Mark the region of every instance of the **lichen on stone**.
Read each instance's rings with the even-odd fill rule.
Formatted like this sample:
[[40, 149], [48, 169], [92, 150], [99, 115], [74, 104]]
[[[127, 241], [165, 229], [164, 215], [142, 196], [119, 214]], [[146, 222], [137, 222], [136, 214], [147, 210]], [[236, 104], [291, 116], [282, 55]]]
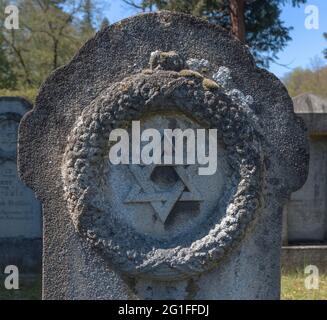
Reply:
[[219, 68], [218, 72], [216, 72], [213, 76], [213, 80], [215, 81], [223, 87], [224, 89], [229, 90], [233, 89], [233, 80], [232, 78], [230, 69], [226, 67], [223, 66]]
[[254, 112], [250, 106], [254, 103], [254, 98], [250, 95], [246, 95], [240, 90], [236, 86], [233, 80], [230, 69], [222, 65], [217, 72], [213, 74], [213, 78], [224, 90], [226, 95], [229, 96], [232, 101], [242, 107], [247, 114], [249, 119], [251, 120], [254, 126], [258, 132], [261, 132], [260, 124], [257, 117]]
[[153, 70], [157, 69], [159, 70], [163, 70], [180, 71], [186, 67], [186, 64], [184, 59], [180, 55], [173, 51], [165, 52], [163, 52], [158, 50], [153, 52], [152, 51], [150, 58], [150, 68]]
[[197, 71], [201, 73], [207, 73], [210, 68], [210, 64], [208, 60], [202, 59], [190, 58], [192, 59], [188, 59], [186, 63], [189, 68], [193, 70]]

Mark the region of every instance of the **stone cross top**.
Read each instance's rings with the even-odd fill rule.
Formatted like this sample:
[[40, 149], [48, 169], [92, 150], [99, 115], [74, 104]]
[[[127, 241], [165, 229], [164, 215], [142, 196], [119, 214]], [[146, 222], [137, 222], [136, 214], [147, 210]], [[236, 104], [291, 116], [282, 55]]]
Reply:
[[[257, 67], [248, 49], [217, 26], [187, 15], [163, 12], [136, 16], [102, 30], [86, 44], [68, 65], [56, 71], [42, 86], [34, 110], [21, 123], [19, 141], [19, 163], [21, 178], [36, 192], [44, 207], [44, 299], [278, 299], [280, 292], [280, 260], [282, 208], [290, 193], [301, 187], [306, 178], [308, 159], [307, 142], [303, 122], [294, 114], [292, 102], [281, 82], [270, 73]], [[142, 132], [152, 127], [161, 132], [166, 129], [216, 130], [217, 171], [210, 175], [199, 175], [197, 163], [177, 165], [114, 164], [107, 160], [112, 147], [111, 134], [117, 129], [131, 133], [132, 121], [140, 121]]]

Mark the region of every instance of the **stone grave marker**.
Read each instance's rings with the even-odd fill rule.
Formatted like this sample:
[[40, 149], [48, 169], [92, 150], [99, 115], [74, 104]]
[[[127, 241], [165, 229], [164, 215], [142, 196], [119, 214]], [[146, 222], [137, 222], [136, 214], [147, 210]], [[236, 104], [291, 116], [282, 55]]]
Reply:
[[[43, 291], [45, 299], [280, 299], [280, 258], [282, 223], [282, 208], [291, 193], [301, 187], [306, 179], [308, 163], [307, 140], [303, 123], [294, 113], [292, 101], [282, 83], [270, 73], [257, 67], [248, 49], [217, 26], [187, 15], [164, 12], [136, 16], [102, 30], [84, 46], [69, 64], [53, 73], [41, 88], [34, 110], [21, 123], [19, 139], [19, 168], [21, 177], [37, 194], [44, 207], [44, 266]], [[157, 129], [159, 145], [166, 129], [202, 133], [212, 130], [196, 148], [198, 153], [211, 143], [217, 152], [215, 159], [217, 170], [208, 175], [199, 174], [205, 156], [193, 163], [147, 164], [144, 160], [137, 162], [139, 154], [145, 152], [140, 142], [149, 133], [148, 129]], [[115, 145], [112, 140], [118, 129], [131, 139], [121, 143], [130, 147], [131, 153], [117, 152], [125, 164], [115, 164], [110, 155]], [[165, 151], [156, 153], [157, 160], [167, 155]], [[176, 141], [171, 150], [178, 150]]]
[[16, 160], [17, 158], [17, 146], [18, 126], [24, 114], [33, 107], [25, 100], [17, 97], [0, 97], [0, 261], [1, 269], [7, 265], [12, 264], [16, 265], [22, 271], [40, 270], [41, 252], [41, 208], [39, 203], [35, 198], [33, 191], [25, 186], [18, 176]]
[[310, 94], [303, 94], [293, 98], [295, 112], [302, 118], [308, 128], [308, 132], [310, 147], [310, 162], [308, 179], [302, 188], [293, 194], [285, 207], [284, 239], [284, 243], [292, 245], [298, 244], [309, 245], [322, 245], [327, 243], [327, 150], [327, 101], [317, 96]]

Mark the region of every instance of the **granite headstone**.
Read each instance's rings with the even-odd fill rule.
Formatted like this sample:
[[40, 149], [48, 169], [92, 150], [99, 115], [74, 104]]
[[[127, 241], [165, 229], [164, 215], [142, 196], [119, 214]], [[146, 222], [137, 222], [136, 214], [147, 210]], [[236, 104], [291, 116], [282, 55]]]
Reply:
[[[294, 114], [292, 101], [283, 85], [274, 75], [257, 67], [248, 49], [218, 26], [188, 15], [166, 12], [160, 12], [136, 16], [103, 29], [83, 47], [69, 64], [53, 73], [41, 88], [33, 111], [21, 122], [19, 139], [19, 167], [21, 177], [36, 193], [43, 203], [44, 215], [44, 271], [43, 286], [44, 299], [280, 299], [280, 259], [283, 206], [291, 193], [301, 187], [306, 179], [308, 163], [308, 146], [303, 122]], [[107, 160], [112, 144], [109, 138], [114, 129], [132, 130], [132, 122], [140, 120], [143, 132], [148, 128], [163, 129], [217, 129], [217, 172], [209, 176], [198, 175], [197, 164], [165, 166], [129, 165], [115, 165]]]

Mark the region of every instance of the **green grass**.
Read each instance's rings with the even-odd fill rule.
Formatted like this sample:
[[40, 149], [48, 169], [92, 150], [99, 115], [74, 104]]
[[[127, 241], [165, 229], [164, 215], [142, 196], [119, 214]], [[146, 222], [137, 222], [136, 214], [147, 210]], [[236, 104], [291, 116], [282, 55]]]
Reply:
[[282, 294], [281, 296], [282, 300], [327, 300], [327, 274], [320, 275], [319, 280], [319, 289], [314, 289], [308, 290], [305, 286], [305, 279], [308, 275], [298, 272], [292, 272], [290, 273], [284, 273], [282, 276]]
[[29, 277], [31, 276], [26, 277], [22, 276], [20, 280], [19, 286], [19, 290], [8, 290], [4, 287], [3, 283], [4, 282], [0, 283], [0, 300], [40, 300], [41, 298], [41, 279], [35, 277]]
[[[293, 272], [283, 273], [282, 280], [282, 300], [327, 300], [327, 274], [320, 275], [319, 288], [318, 290], [309, 290], [305, 288], [305, 277], [307, 276], [302, 273], [293, 271]], [[0, 300], [37, 300], [41, 299], [41, 280], [33, 278], [23, 278], [20, 282], [20, 290], [7, 290], [2, 286], [0, 286]]]

